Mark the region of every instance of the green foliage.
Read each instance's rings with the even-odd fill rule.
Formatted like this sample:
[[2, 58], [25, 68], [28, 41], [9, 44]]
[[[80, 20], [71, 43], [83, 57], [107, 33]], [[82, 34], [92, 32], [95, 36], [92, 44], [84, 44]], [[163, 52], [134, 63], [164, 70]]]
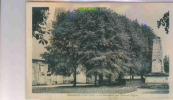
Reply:
[[169, 57], [167, 56], [165, 56], [163, 60], [164, 64], [164, 69], [166, 73], [169, 73]]
[[151, 64], [152, 41], [155, 35], [150, 27], [144, 24], [140, 25], [137, 21], [138, 20], [132, 21], [124, 16], [119, 15], [111, 10], [106, 8], [95, 8], [98, 10], [90, 10], [83, 12], [78, 10], [63, 12], [57, 15], [56, 21], [53, 22], [52, 36], [50, 40], [50, 46], [47, 50], [51, 53], [49, 54], [58, 52], [62, 55], [65, 55], [72, 64], [72, 67], [82, 64], [84, 69], [85, 67], [88, 74], [92, 74], [97, 73], [101, 74], [106, 75], [118, 76], [121, 72], [121, 74], [126, 74], [132, 69], [136, 70], [136, 72], [147, 72], [148, 68]]
[[47, 40], [44, 39], [43, 35], [46, 33], [50, 34], [49, 33], [46, 29], [47, 21], [46, 23], [49, 13], [49, 8], [47, 7], [33, 7], [32, 10], [32, 36], [38, 40], [39, 40], [39, 43], [42, 43], [44, 46], [44, 42], [46, 44], [48, 43]]
[[170, 11], [166, 12], [162, 18], [158, 21], [157, 22], [157, 27], [160, 28], [160, 26], [166, 27], [165, 28], [165, 30], [168, 35], [169, 31], [169, 12]]
[[126, 16], [121, 16], [121, 21], [123, 24], [125, 29], [125, 33], [129, 35], [130, 39], [129, 38], [129, 43], [130, 49], [129, 47], [128, 54], [130, 55], [131, 61], [134, 67], [133, 68], [135, 72], [136, 75], [145, 75], [145, 74], [150, 72], [152, 60], [152, 51], [153, 39], [155, 38], [155, 34], [154, 34], [152, 29], [148, 26], [146, 24], [142, 24], [140, 25], [137, 20], [132, 21], [125, 17]]
[[152, 29], [144, 24], [139, 25], [141, 26], [137, 25], [138, 29], [134, 29], [137, 30], [141, 30], [139, 31], [135, 31], [137, 32], [135, 36], [134, 34], [133, 37], [135, 41], [133, 42], [132, 43], [133, 46], [132, 51], [134, 51], [133, 61], [136, 63], [134, 63], [137, 71], [136, 74], [138, 75], [142, 75], [142, 76], [150, 72], [151, 71], [152, 59], [152, 50], [153, 40], [155, 37], [154, 33], [153, 33]]
[[[74, 69], [72, 66], [72, 64], [68, 58], [60, 53], [61, 52], [45, 52], [44, 54], [40, 54], [42, 55], [40, 56], [46, 60], [46, 62], [48, 62], [51, 69], [51, 73], [57, 75], [70, 76], [72, 73], [73, 75]], [[48, 46], [47, 48], [49, 48]]]
[[77, 9], [81, 12], [91, 11], [96, 12], [97, 12], [98, 9], [95, 7], [81, 7]]

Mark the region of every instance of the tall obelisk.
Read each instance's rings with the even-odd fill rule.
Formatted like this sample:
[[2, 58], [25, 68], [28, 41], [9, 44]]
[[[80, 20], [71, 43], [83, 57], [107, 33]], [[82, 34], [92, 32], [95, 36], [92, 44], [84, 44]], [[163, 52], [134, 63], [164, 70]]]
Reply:
[[155, 37], [154, 42], [153, 40], [153, 44], [152, 59], [152, 72], [150, 73], [164, 73], [165, 72], [164, 69], [162, 57], [162, 47], [160, 37]]
[[145, 83], [148, 85], [168, 85], [168, 78], [169, 74], [167, 73], [165, 73], [164, 68], [162, 57], [162, 48], [161, 41], [160, 37], [155, 37], [153, 41], [153, 45], [152, 58], [152, 69], [150, 74], [145, 75]]

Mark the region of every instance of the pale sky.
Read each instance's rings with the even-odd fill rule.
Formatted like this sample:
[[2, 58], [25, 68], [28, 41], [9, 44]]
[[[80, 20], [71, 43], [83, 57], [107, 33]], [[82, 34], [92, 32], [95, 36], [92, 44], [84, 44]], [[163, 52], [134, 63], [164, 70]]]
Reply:
[[[49, 21], [53, 20], [55, 8], [63, 8], [67, 10], [71, 10], [76, 9], [80, 7], [106, 7], [111, 9], [119, 14], [125, 15], [130, 19], [134, 20], [137, 19], [139, 23], [143, 23], [146, 24], [152, 28], [154, 32], [157, 36], [161, 37], [163, 53], [163, 58], [165, 54], [168, 54], [167, 51], [168, 46], [165, 45], [169, 42], [168, 41], [169, 35], [166, 35], [166, 33], [163, 28], [157, 28], [157, 21], [164, 16], [162, 15], [168, 11], [173, 11], [173, 4], [169, 3], [104, 3], [65, 3], [50, 3], [46, 2], [48, 3], [33, 3], [34, 8], [35, 7], [38, 6], [42, 7], [45, 6], [49, 7], [50, 11], [50, 14], [48, 20]], [[32, 58], [41, 59], [40, 54], [46, 51], [46, 50], [43, 45], [38, 43], [40, 41], [37, 41], [34, 37], [33, 39]], [[49, 37], [49, 35], [44, 36], [48, 39]]]

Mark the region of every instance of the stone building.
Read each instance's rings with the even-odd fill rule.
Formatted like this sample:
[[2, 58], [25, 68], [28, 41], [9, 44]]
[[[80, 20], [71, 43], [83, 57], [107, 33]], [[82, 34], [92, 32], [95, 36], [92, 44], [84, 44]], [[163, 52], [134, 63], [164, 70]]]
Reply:
[[44, 60], [38, 59], [32, 59], [32, 85], [45, 84], [47, 84], [47, 79], [48, 65]]

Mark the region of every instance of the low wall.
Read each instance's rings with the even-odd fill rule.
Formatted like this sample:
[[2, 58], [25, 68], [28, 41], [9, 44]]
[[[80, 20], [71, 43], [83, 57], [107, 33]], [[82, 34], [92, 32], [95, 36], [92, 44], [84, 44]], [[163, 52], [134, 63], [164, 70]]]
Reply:
[[149, 76], [151, 77], [145, 77], [145, 83], [148, 84], [168, 84], [168, 77], [164, 76], [166, 77], [161, 77], [151, 76], [153, 77]]

